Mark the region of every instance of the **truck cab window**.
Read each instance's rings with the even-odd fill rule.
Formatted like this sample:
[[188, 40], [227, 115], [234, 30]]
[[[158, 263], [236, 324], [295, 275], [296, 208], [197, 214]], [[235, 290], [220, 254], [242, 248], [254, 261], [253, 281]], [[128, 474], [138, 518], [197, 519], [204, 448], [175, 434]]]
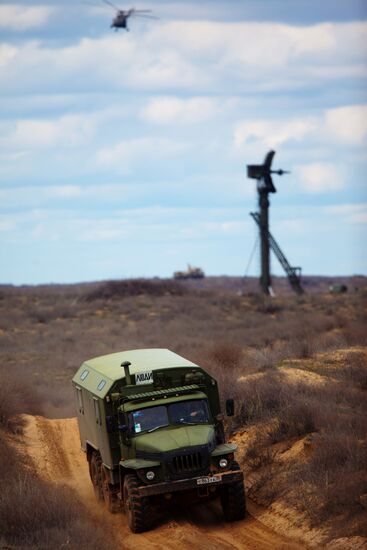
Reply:
[[172, 424], [185, 424], [209, 423], [209, 414], [207, 402], [204, 400], [191, 400], [189, 401], [184, 401], [176, 403], [169, 405], [169, 414]]
[[135, 411], [129, 414], [129, 426], [130, 430], [134, 433], [138, 433], [148, 431], [162, 426], [166, 426], [169, 424], [166, 406], [158, 406], [156, 407], [150, 407]]

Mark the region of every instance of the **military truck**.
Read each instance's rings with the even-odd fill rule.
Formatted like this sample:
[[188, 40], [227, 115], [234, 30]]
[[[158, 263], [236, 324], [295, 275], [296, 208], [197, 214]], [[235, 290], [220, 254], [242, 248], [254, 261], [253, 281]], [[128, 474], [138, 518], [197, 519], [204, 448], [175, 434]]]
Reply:
[[197, 279], [201, 279], [205, 277], [205, 274], [203, 270], [199, 267], [193, 267], [189, 263], [186, 271], [176, 271], [173, 275], [174, 279], [178, 280]]
[[[73, 379], [76, 398], [81, 445], [88, 462], [90, 476], [97, 499], [104, 502], [110, 512], [125, 511], [131, 532], [138, 533], [147, 530], [151, 524], [151, 508], [160, 498], [171, 499], [175, 494], [186, 492], [196, 499], [220, 498], [225, 519], [229, 521], [241, 520], [245, 515], [245, 498], [243, 474], [234, 457], [236, 445], [225, 442], [223, 422], [216, 380], [196, 364], [167, 349], [140, 349], [115, 353], [85, 361], [78, 370]], [[229, 417], [234, 415], [234, 402], [230, 398], [226, 403], [226, 412]]]
[[347, 285], [339, 283], [337, 283], [329, 286], [329, 292], [332, 294], [342, 294], [348, 292], [348, 288]]

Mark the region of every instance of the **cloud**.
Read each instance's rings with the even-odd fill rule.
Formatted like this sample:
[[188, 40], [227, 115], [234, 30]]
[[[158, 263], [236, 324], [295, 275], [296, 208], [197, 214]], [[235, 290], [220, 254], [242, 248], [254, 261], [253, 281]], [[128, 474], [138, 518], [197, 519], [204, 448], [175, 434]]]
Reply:
[[14, 222], [10, 221], [0, 221], [0, 233], [6, 233], [12, 231], [16, 228], [16, 224]]
[[2, 66], [7, 67], [11, 64], [17, 55], [19, 50], [18, 49], [18, 48], [9, 44], [3, 43], [4, 44], [0, 44], [0, 69]]
[[[200, 64], [214, 83], [229, 81], [233, 85], [253, 83], [264, 89], [294, 89], [302, 85], [314, 85], [327, 79], [349, 74], [353, 68], [355, 74], [366, 75], [365, 58], [366, 49], [365, 44], [366, 23], [340, 24], [322, 24], [305, 27], [294, 26], [274, 23], [226, 23], [202, 21], [193, 21], [189, 23], [176, 21], [169, 24], [154, 28], [148, 33], [146, 40], [155, 51], [153, 42], [160, 40], [164, 48], [169, 46], [193, 64]], [[310, 79], [317, 76], [318, 80]], [[334, 73], [336, 67], [338, 72]]]
[[325, 193], [331, 191], [340, 191], [344, 186], [344, 182], [339, 170], [336, 166], [330, 163], [323, 163], [314, 163], [306, 165], [300, 165], [296, 168], [296, 172], [299, 173], [301, 185], [306, 192], [313, 194]]
[[196, 21], [157, 22], [144, 28], [140, 34], [107, 35], [93, 39], [85, 38], [74, 44], [61, 47], [49, 47], [39, 42], [25, 42], [14, 49], [7, 43], [0, 54], [0, 65], [5, 89], [9, 91], [20, 87], [24, 90], [40, 91], [53, 90], [57, 93], [86, 90], [92, 86], [102, 90], [108, 88], [150, 90], [191, 90], [204, 92], [215, 87], [217, 91], [229, 90], [233, 93], [247, 91], [250, 84], [253, 91], [266, 90], [289, 90], [320, 87], [324, 82], [348, 77], [363, 78], [367, 75], [365, 59], [366, 55], [365, 39], [367, 23], [327, 24], [303, 27], [270, 23], [239, 23]]
[[75, 185], [65, 185], [61, 186], [48, 187], [45, 191], [48, 197], [53, 198], [72, 198], [79, 197], [82, 193], [80, 187]]
[[43, 208], [33, 209], [26, 212], [12, 212], [5, 215], [0, 225], [0, 237], [6, 239], [10, 231], [14, 231], [13, 237], [27, 242], [32, 241], [64, 241], [78, 242], [93, 241], [97, 243], [101, 241], [120, 241], [139, 242], [143, 240], [149, 242], [182, 242], [191, 239], [210, 239], [236, 237], [245, 235], [251, 225], [251, 220], [243, 220], [243, 211], [224, 208], [216, 208], [212, 209], [151, 206], [126, 209], [112, 209], [106, 213], [100, 212], [95, 216], [88, 210], [87, 212], [76, 209], [55, 209], [47, 206]]
[[0, 28], [9, 29], [16, 31], [23, 31], [29, 29], [41, 27], [47, 23], [51, 15], [55, 13], [55, 8], [47, 6], [28, 6], [20, 4], [13, 5], [9, 4], [3, 4], [0, 8]]
[[115, 168], [119, 173], [128, 174], [132, 169], [133, 165], [138, 163], [143, 164], [154, 161], [164, 159], [168, 156], [174, 156], [186, 151], [190, 148], [189, 144], [177, 142], [164, 138], [136, 138], [129, 140], [124, 140], [108, 148], [102, 148], [97, 153], [97, 162], [102, 166]]
[[[62, 185], [50, 185], [42, 186], [31, 185], [16, 187], [6, 187], [0, 188], [0, 200], [4, 210], [28, 212], [34, 209], [46, 208], [63, 209], [65, 204], [71, 205], [75, 208], [84, 204], [83, 201], [88, 201], [89, 206], [92, 203], [100, 205], [107, 194], [112, 204], [114, 204], [117, 186], [88, 186], [84, 187], [79, 185], [67, 184]], [[121, 190], [118, 197], [121, 201], [124, 196], [123, 190]]]
[[367, 128], [367, 105], [349, 105], [320, 112], [318, 116], [271, 120], [261, 119], [250, 119], [237, 122], [234, 127], [233, 136], [234, 149], [242, 154], [250, 145], [259, 148], [276, 148], [286, 143], [304, 143], [308, 148], [312, 144], [327, 146], [333, 145], [354, 147], [366, 144]]
[[235, 126], [234, 133], [234, 145], [236, 149], [241, 150], [248, 143], [258, 142], [267, 147], [276, 147], [290, 141], [300, 141], [308, 134], [314, 130], [316, 126], [316, 119], [311, 117], [288, 120], [271, 121], [263, 120], [252, 120], [240, 122]]
[[343, 223], [362, 224], [367, 224], [367, 203], [362, 203], [360, 204], [343, 204], [330, 206], [325, 209], [327, 214], [331, 214], [343, 219]]
[[70, 147], [83, 144], [89, 141], [94, 133], [94, 121], [90, 116], [84, 115], [68, 115], [53, 119], [22, 119], [9, 123], [3, 124], [3, 136], [0, 140], [0, 143], [4, 149], [35, 149], [52, 148], [59, 145]]
[[326, 131], [331, 138], [347, 145], [362, 145], [366, 143], [367, 131], [367, 105], [355, 105], [351, 106], [341, 107], [334, 109], [328, 110], [325, 115]]
[[202, 122], [215, 116], [218, 111], [218, 105], [216, 101], [210, 98], [202, 97], [195, 97], [187, 99], [183, 99], [176, 97], [161, 97], [151, 99], [145, 107], [141, 111], [140, 115], [142, 119], [154, 124], [163, 125], [175, 123], [184, 125]]
[[111, 241], [119, 239], [120, 240], [125, 237], [131, 237], [131, 227], [127, 224], [125, 220], [111, 220], [104, 219], [100, 220], [88, 221], [75, 224], [78, 225], [78, 235], [77, 239], [80, 241]]

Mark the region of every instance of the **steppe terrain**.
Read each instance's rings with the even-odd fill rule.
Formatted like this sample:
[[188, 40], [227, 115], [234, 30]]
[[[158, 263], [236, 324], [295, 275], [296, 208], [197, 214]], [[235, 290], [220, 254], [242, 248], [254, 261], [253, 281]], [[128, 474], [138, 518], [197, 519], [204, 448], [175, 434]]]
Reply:
[[[367, 547], [367, 335], [366, 320], [367, 280], [362, 277], [341, 280], [350, 288], [347, 294], [333, 295], [326, 291], [332, 280], [313, 277], [305, 280], [307, 293], [299, 298], [290, 293], [283, 279], [276, 280], [277, 297], [268, 299], [257, 293], [257, 281], [232, 278], [215, 278], [179, 283], [168, 280], [142, 280], [30, 287], [0, 286], [1, 385], [0, 389], [0, 548], [73, 548], [84, 549], [125, 548], [208, 548], [291, 549], [306, 548], [355, 549]], [[166, 347], [204, 366], [219, 380], [223, 400], [234, 397], [237, 414], [226, 423], [228, 437], [239, 445], [239, 460], [245, 472], [249, 512], [245, 521], [226, 525], [216, 502], [203, 507], [179, 500], [173, 508], [158, 510], [153, 530], [140, 536], [129, 533], [124, 515], [111, 515], [95, 503], [83, 453], [80, 452], [71, 379], [83, 359], [116, 351], [148, 347]]]

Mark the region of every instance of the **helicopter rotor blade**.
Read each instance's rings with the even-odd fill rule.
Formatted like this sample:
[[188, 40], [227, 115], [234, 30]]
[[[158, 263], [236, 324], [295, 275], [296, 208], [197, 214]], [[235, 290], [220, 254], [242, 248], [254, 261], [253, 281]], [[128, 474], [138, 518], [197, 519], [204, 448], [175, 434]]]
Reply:
[[148, 14], [136, 13], [133, 12], [131, 15], [135, 17], [147, 18], [152, 19], [160, 19], [157, 16], [149, 15]]
[[113, 4], [108, 0], [103, 0], [103, 2], [113, 8], [114, 10], [119, 11], [124, 11], [122, 10]]
[[84, 5], [88, 5], [89, 6], [101, 8], [102, 6], [100, 4], [86, 1], [84, 1], [80, 2]]

